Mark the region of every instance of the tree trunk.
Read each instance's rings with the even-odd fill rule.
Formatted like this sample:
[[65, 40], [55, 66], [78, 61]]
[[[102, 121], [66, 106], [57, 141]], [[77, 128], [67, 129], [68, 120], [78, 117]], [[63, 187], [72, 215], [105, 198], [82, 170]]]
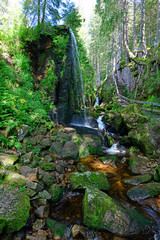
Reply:
[[38, 26], [40, 23], [40, 0], [38, 0]]
[[46, 0], [44, 0], [43, 11], [42, 21], [41, 22], [43, 23], [45, 18], [46, 8]]
[[133, 52], [135, 55], [136, 57], [137, 53], [137, 43], [136, 28], [136, 21], [137, 7], [137, 0], [133, 0], [133, 4], [134, 6], [133, 7], [134, 11], [133, 16], [134, 14], [133, 19]]
[[118, 0], [118, 8], [119, 12], [118, 27], [118, 42], [117, 57], [117, 62], [118, 64], [121, 60], [122, 48], [122, 28], [121, 13], [121, 8], [122, 8], [121, 4], [121, 0]]
[[[126, 44], [127, 46], [129, 45], [128, 34], [128, 0], [123, 0], [123, 8], [124, 12], [123, 19], [123, 30], [124, 28], [123, 33], [123, 40]], [[125, 59], [127, 64], [129, 61], [129, 55], [127, 51], [125, 51]]]
[[142, 0], [141, 3], [141, 25], [140, 34], [141, 44], [142, 58], [145, 58], [147, 54], [146, 40], [145, 31], [145, 0]]
[[158, 0], [157, 11], [157, 38], [156, 41], [158, 45], [160, 42], [160, 0]]

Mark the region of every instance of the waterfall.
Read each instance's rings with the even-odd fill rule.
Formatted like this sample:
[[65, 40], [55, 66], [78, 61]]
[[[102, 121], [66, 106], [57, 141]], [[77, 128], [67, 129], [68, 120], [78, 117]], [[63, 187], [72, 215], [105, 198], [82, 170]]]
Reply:
[[[82, 72], [80, 64], [79, 55], [78, 49], [77, 42], [76, 38], [72, 30], [73, 29], [69, 29], [70, 34], [71, 38], [72, 55], [74, 60], [73, 64], [74, 70], [74, 79], [80, 78], [81, 84], [81, 89], [82, 101], [84, 109], [84, 125], [87, 125], [87, 118], [86, 107], [84, 93], [84, 85], [83, 81]], [[78, 70], [77, 68], [78, 65]]]
[[95, 108], [95, 106], [99, 106], [99, 97], [97, 95], [96, 100], [94, 106]]

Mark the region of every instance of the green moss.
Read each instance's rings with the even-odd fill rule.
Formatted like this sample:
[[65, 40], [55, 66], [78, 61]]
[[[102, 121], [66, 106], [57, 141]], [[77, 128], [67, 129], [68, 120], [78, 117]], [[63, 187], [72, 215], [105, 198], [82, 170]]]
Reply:
[[6, 221], [5, 218], [1, 217], [0, 218], [0, 234], [1, 234], [3, 230], [6, 225]]
[[54, 235], [54, 237], [62, 237], [67, 229], [67, 227], [63, 224], [49, 218], [46, 219], [46, 224], [50, 229], [53, 233]]
[[54, 171], [56, 168], [54, 164], [49, 162], [44, 162], [40, 164], [40, 166], [43, 170], [48, 171]]
[[9, 184], [9, 185], [14, 187], [17, 188], [22, 187], [26, 185], [26, 180], [24, 176], [17, 173], [9, 173], [5, 178], [5, 180], [4, 178], [5, 183]]
[[63, 188], [58, 186], [59, 185], [51, 185], [51, 186], [48, 191], [49, 191], [49, 192], [51, 195], [51, 201], [55, 203], [59, 201], [59, 200], [63, 194]]

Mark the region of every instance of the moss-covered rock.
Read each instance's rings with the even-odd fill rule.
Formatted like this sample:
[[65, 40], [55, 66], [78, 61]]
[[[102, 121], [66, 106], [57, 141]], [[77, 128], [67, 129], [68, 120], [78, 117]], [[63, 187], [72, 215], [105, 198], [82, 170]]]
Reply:
[[55, 185], [51, 185], [49, 189], [50, 190], [48, 190], [51, 195], [51, 201], [55, 203], [59, 201], [59, 200], [63, 194], [63, 190], [65, 190], [61, 187], [58, 187], [60, 186], [53, 184]]
[[114, 139], [114, 138], [109, 135], [105, 135], [105, 139], [107, 143], [107, 146], [110, 147], [113, 145], [115, 140]]
[[124, 182], [128, 184], [137, 185], [141, 183], [147, 182], [151, 180], [152, 180], [153, 176], [152, 175], [148, 173], [147, 175], [147, 173], [145, 174], [133, 177], [129, 179], [126, 179]]
[[25, 165], [30, 164], [32, 161], [34, 156], [33, 152], [30, 152], [26, 154], [21, 157], [21, 162]]
[[123, 119], [120, 113], [116, 111], [112, 111], [114, 110], [110, 111], [103, 117], [103, 119], [104, 123], [108, 124], [112, 127], [115, 132], [118, 132], [122, 130], [123, 126]]
[[40, 168], [41, 168], [46, 171], [53, 171], [57, 168], [56, 167], [53, 163], [49, 162], [41, 162], [40, 164]]
[[[5, 226], [5, 232], [8, 233], [12, 233], [12, 232], [20, 230], [26, 223], [29, 216], [30, 204], [29, 197], [26, 195], [24, 193], [13, 190], [6, 190], [8, 191], [0, 192], [0, 200], [1, 204], [0, 213], [0, 218], [3, 223], [3, 226]], [[4, 223], [5, 220], [5, 224]]]
[[18, 156], [14, 155], [12, 155], [0, 153], [0, 164], [1, 164], [5, 167], [11, 166], [18, 160]]
[[150, 197], [156, 196], [156, 195], [160, 194], [160, 183], [146, 183], [148, 184], [139, 185], [141, 186], [136, 186], [127, 191], [127, 195], [131, 200], [135, 200], [136, 201]]
[[70, 179], [70, 186], [72, 190], [75, 189], [85, 189], [85, 188], [90, 186], [94, 186], [102, 190], [108, 190], [110, 189], [110, 185], [104, 173], [98, 172], [92, 172], [86, 171], [88, 172], [81, 173], [77, 172], [75, 173], [71, 173], [69, 177]]
[[89, 149], [87, 147], [87, 143], [84, 141], [80, 144], [79, 149], [79, 157], [82, 158], [88, 157], [90, 154]]
[[130, 205], [125, 205], [120, 202], [113, 199], [106, 194], [97, 189], [93, 188], [87, 188], [85, 192], [85, 195], [83, 201], [83, 205], [84, 223], [87, 227], [91, 227], [100, 230], [106, 230], [118, 235], [125, 236], [129, 236], [134, 234], [138, 234], [145, 229], [146, 226], [152, 225], [151, 221], [146, 218]]
[[55, 239], [57, 237], [61, 238], [65, 233], [67, 229], [66, 225], [63, 224], [49, 218], [46, 219], [46, 224], [50, 229], [54, 235]]
[[159, 165], [155, 168], [156, 172], [154, 175], [154, 180], [160, 182], [160, 165]]
[[111, 163], [116, 164], [117, 161], [117, 157], [115, 156], [109, 156], [107, 157], [101, 157], [100, 160], [104, 163], [102, 164], [107, 164]]
[[62, 148], [62, 152], [61, 154], [63, 158], [68, 159], [73, 159], [78, 160], [79, 158], [79, 150], [78, 146], [75, 142], [69, 141], [65, 143], [63, 149]]
[[94, 136], [89, 134], [85, 136], [84, 139], [87, 145], [87, 148], [90, 154], [99, 155], [103, 155], [103, 151], [102, 146], [101, 138], [97, 136]]
[[126, 106], [122, 112], [122, 114], [121, 114], [123, 118], [124, 122], [125, 125], [128, 131], [129, 131], [135, 128], [140, 124], [144, 124], [144, 123], [148, 122], [148, 118], [142, 115], [141, 110], [138, 106], [139, 105], [133, 104], [129, 104], [131, 105]]
[[143, 125], [139, 125], [134, 129], [131, 130], [128, 134], [128, 136], [132, 144], [138, 147], [145, 155], [150, 156], [154, 155], [156, 148], [157, 150], [157, 145], [152, 132], [152, 128], [149, 124], [145, 124]]
[[5, 182], [6, 183], [10, 185], [15, 187], [16, 188], [22, 187], [26, 185], [26, 181], [27, 182], [25, 177], [24, 176], [17, 173], [11, 173], [13, 172], [9, 173], [8, 176], [7, 174], [4, 180]]

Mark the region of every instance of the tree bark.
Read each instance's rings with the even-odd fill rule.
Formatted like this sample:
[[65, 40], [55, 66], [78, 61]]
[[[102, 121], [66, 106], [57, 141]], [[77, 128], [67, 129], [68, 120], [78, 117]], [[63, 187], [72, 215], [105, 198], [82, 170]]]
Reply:
[[137, 42], [136, 27], [136, 21], [137, 7], [137, 0], [133, 0], [133, 52], [135, 55], [136, 57], [137, 53]]
[[122, 50], [122, 25], [121, 12], [121, 8], [122, 8], [121, 4], [121, 0], [118, 0], [118, 9], [119, 13], [118, 26], [118, 42], [117, 57], [117, 62], [118, 64], [121, 60]]
[[43, 10], [42, 21], [41, 22], [43, 23], [45, 18], [46, 8], [46, 0], [44, 0]]
[[145, 31], [145, 0], [142, 0], [141, 3], [141, 27], [140, 32], [141, 44], [142, 58], [145, 58], [147, 54], [146, 40]]
[[40, 0], [38, 0], [38, 26], [40, 23]]
[[157, 9], [157, 38], [156, 41], [158, 45], [160, 42], [160, 0], [158, 0]]

